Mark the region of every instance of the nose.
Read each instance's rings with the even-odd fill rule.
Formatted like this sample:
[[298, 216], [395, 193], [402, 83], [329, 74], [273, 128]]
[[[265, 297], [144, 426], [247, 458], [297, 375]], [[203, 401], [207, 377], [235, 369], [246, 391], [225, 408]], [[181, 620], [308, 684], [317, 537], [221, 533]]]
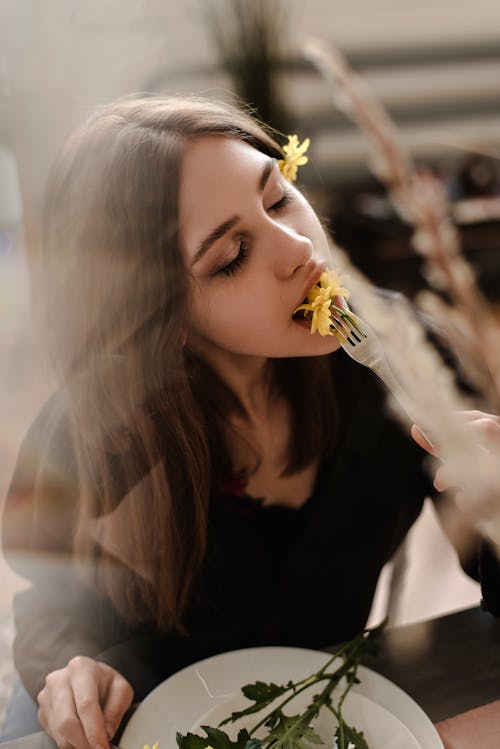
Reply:
[[289, 227], [281, 225], [274, 239], [273, 252], [274, 268], [276, 276], [281, 279], [288, 279], [309, 262], [313, 254], [313, 249], [312, 242], [305, 236], [295, 231]]

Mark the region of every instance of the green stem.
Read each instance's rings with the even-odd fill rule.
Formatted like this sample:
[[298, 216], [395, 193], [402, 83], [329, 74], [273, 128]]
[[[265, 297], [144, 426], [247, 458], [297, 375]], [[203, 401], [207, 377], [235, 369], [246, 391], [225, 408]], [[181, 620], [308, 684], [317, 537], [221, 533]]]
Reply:
[[334, 309], [342, 320], [346, 320], [362, 337], [366, 337], [364, 333], [360, 328], [356, 321], [351, 314], [343, 309], [338, 307], [332, 303], [330, 305], [330, 309]]
[[[321, 681], [328, 680], [328, 684], [320, 694], [318, 699], [292, 726], [290, 730], [294, 730], [297, 724], [303, 723], [306, 715], [308, 723], [326, 702], [333, 689], [337, 686], [341, 679], [354, 665], [347, 660], [332, 674], [324, 674], [321, 670], [315, 674], [313, 678], [306, 679], [306, 683], [299, 689], [295, 689], [296, 683], [289, 688], [294, 689], [293, 693], [284, 700], [276, 707], [264, 716], [250, 731], [250, 736], [254, 734], [269, 718], [275, 711], [281, 711], [284, 706], [302, 692]], [[334, 659], [330, 659], [327, 663], [331, 663]], [[336, 653], [335, 658], [339, 657]], [[353, 668], [357, 668], [357, 664]], [[299, 684], [304, 682], [296, 682]], [[311, 715], [308, 714], [312, 711]]]
[[[301, 715], [297, 719], [288, 729], [282, 737], [272, 745], [274, 749], [278, 749], [288, 740], [289, 736], [293, 734], [300, 725], [309, 725], [310, 721], [316, 716], [323, 705], [327, 704], [327, 701], [332, 691], [337, 685], [344, 673], [343, 673], [334, 681], [330, 681], [321, 693], [318, 700], [313, 704]], [[250, 733], [251, 736], [256, 729], [255, 727]], [[348, 666], [348, 664], [344, 664], [344, 666]], [[308, 687], [304, 687], [301, 691]]]
[[[308, 726], [311, 721], [325, 705], [338, 717], [331, 703], [330, 695], [345, 675], [352, 671], [352, 678], [349, 679], [345, 689], [340, 698], [339, 707], [340, 725], [342, 730], [341, 706], [352, 686], [362, 654], [366, 649], [367, 643], [372, 637], [377, 636], [385, 624], [385, 620], [377, 627], [360, 634], [340, 647], [315, 674], [290, 684], [284, 692], [292, 692], [275, 707], [271, 710], [250, 730], [249, 735], [254, 735], [273, 715], [280, 716], [284, 707], [292, 700], [302, 692], [323, 681], [329, 681], [321, 693], [313, 695], [313, 700], [304, 713], [299, 715], [283, 736], [278, 740], [274, 740], [274, 744], [269, 744], [269, 738], [261, 740], [264, 746], [266, 743], [274, 749], [279, 749], [300, 726]], [[331, 664], [341, 657], [344, 662], [332, 673], [325, 672]]]
[[[336, 652], [332, 656], [317, 673], [316, 675], [322, 674], [331, 663], [338, 658], [342, 657], [351, 650], [355, 651], [362, 648], [366, 642], [368, 638], [362, 634], [358, 634], [356, 637], [340, 646]], [[347, 657], [352, 657], [348, 655]]]
[[346, 688], [343, 693], [339, 699], [337, 708], [334, 708], [331, 704], [327, 704], [328, 709], [333, 713], [339, 724], [339, 745], [338, 749], [345, 749], [344, 724], [345, 722], [342, 716], [342, 706], [348, 694], [354, 685], [352, 680], [347, 683]]
[[341, 712], [341, 709], [336, 709], [331, 705], [327, 705], [328, 708], [332, 713], [336, 719], [339, 725], [339, 740], [340, 744], [338, 749], [345, 749], [344, 722]]
[[320, 681], [329, 680], [335, 678], [336, 671], [333, 675], [326, 674], [318, 678], [315, 677], [311, 682], [311, 677], [307, 678], [308, 683], [303, 686], [299, 689], [295, 689], [296, 683], [289, 688], [294, 690], [292, 694], [290, 695], [277, 706], [274, 708], [249, 731], [250, 735], [252, 735], [263, 725], [264, 725], [272, 713], [282, 710], [282, 708], [298, 695]]

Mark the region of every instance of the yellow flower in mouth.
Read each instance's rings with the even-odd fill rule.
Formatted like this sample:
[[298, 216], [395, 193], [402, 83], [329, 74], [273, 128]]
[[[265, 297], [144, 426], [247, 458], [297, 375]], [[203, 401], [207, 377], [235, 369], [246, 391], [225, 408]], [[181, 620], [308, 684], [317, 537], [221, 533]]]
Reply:
[[308, 303], [300, 305], [294, 312], [294, 314], [300, 310], [304, 310], [307, 313], [312, 311], [311, 334], [314, 334], [317, 330], [323, 336], [334, 334], [330, 327], [330, 313], [331, 297], [329, 293], [329, 289], [322, 289], [316, 286], [308, 293]]
[[308, 157], [304, 155], [310, 144], [310, 139], [306, 138], [300, 145], [297, 135], [288, 135], [288, 145], [283, 146], [284, 159], [277, 160], [278, 165], [282, 174], [290, 182], [296, 181], [298, 167], [304, 165], [308, 162]]
[[336, 271], [327, 268], [322, 274], [319, 280], [320, 286], [322, 289], [331, 288], [331, 297], [339, 296], [348, 299], [351, 293], [346, 288], [342, 286], [345, 277], [340, 274]]
[[333, 303], [334, 297], [342, 297], [347, 299], [349, 296], [349, 291], [342, 286], [342, 277], [335, 271], [326, 269], [322, 274], [319, 280], [319, 286], [316, 284], [310, 289], [307, 295], [307, 303], [302, 304], [294, 310], [294, 314], [300, 310], [304, 310], [306, 316], [312, 313], [311, 328], [311, 335], [317, 331], [321, 336], [332, 335], [336, 335], [339, 339], [344, 337], [331, 327], [331, 322], [330, 309]]

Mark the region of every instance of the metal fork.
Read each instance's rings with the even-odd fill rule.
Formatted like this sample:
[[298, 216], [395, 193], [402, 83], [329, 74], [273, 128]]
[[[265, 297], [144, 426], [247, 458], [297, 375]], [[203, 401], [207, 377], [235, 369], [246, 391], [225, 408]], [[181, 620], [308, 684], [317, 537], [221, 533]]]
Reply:
[[[332, 307], [331, 312], [332, 324], [342, 337], [341, 345], [345, 352], [354, 360], [360, 364], [372, 370], [380, 379], [397, 400], [411, 421], [417, 423], [407, 409], [405, 402], [405, 394], [404, 390], [394, 375], [387, 360], [381, 341], [375, 332], [369, 325], [350, 310], [341, 311]], [[420, 428], [424, 436], [432, 447], [433, 443], [427, 434]]]

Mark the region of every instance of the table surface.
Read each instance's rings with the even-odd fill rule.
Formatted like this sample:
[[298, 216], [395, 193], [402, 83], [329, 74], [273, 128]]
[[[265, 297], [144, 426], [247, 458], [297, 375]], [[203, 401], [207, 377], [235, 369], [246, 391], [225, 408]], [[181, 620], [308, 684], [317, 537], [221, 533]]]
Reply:
[[[388, 629], [381, 635], [379, 655], [368, 657], [363, 661], [365, 665], [382, 674], [398, 685], [418, 702], [433, 722], [436, 722], [500, 698], [500, 619], [496, 619], [479, 608], [472, 608], [421, 623]], [[54, 749], [55, 745], [45, 733], [40, 732], [33, 735], [1, 744], [2, 749]]]
[[381, 646], [379, 654], [365, 659], [364, 664], [384, 675], [398, 685], [418, 702], [434, 723], [500, 698], [500, 621], [478, 607], [420, 623], [388, 629], [381, 635]]

